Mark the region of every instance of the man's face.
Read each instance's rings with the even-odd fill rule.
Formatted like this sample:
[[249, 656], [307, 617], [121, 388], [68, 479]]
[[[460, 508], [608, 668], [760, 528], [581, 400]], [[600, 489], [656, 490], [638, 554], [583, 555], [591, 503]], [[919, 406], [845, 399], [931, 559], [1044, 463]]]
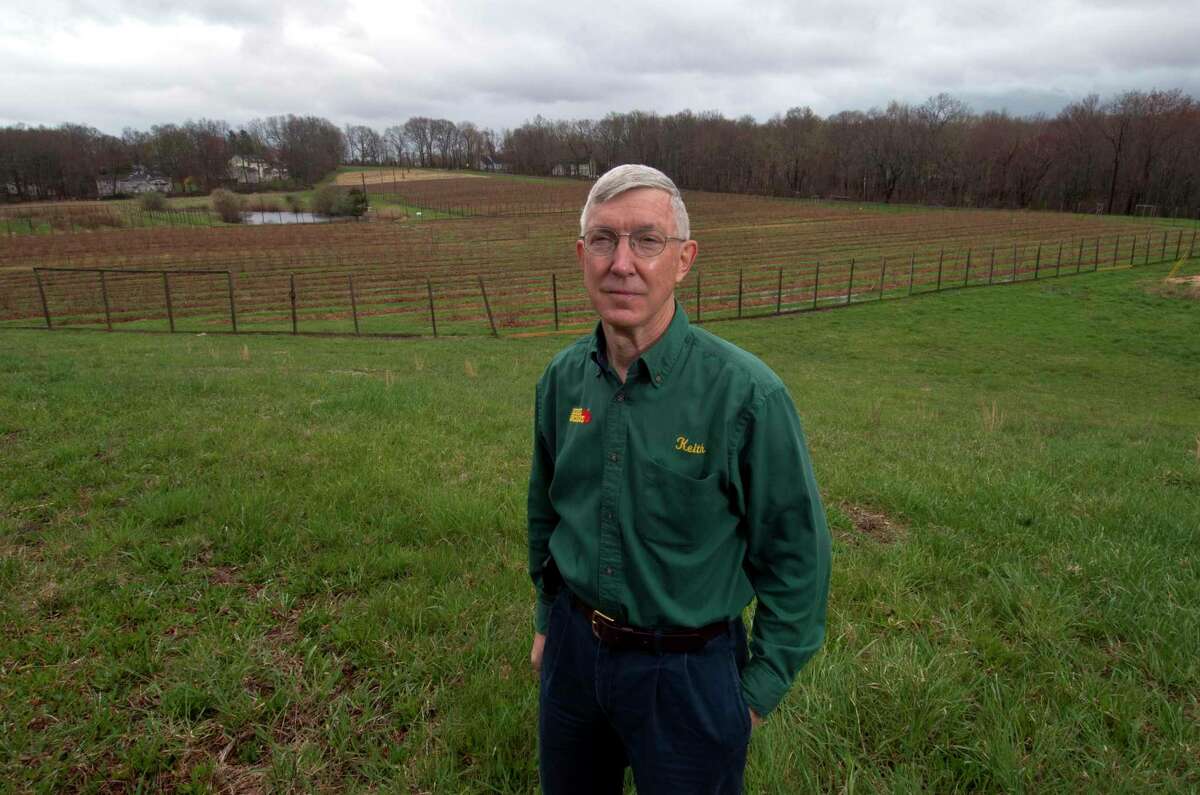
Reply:
[[[674, 288], [688, 273], [697, 253], [696, 241], [668, 241], [662, 252], [655, 257], [641, 257], [631, 250], [628, 237], [620, 237], [615, 252], [604, 256], [588, 253], [582, 241], [577, 241], [577, 253], [583, 272], [585, 285], [591, 302], [603, 321], [615, 329], [632, 332], [651, 327], [664, 328], [672, 313]], [[587, 219], [585, 231], [603, 228], [623, 235], [651, 229], [666, 237], [677, 235], [668, 192], [651, 188], [637, 188], [622, 193], [606, 202], [593, 206]]]

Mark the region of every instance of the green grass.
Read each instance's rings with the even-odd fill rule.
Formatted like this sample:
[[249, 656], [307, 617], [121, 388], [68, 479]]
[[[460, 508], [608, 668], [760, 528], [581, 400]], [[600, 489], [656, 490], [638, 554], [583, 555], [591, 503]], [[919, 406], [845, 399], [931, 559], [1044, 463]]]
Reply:
[[[564, 338], [403, 340], [70, 333], [8, 330], [0, 354], [0, 776], [11, 790], [176, 789], [535, 792], [536, 683], [527, 665], [533, 595], [525, 574], [524, 511], [533, 382]], [[828, 640], [781, 707], [752, 740], [747, 791], [1185, 791], [1200, 788], [1200, 624], [1196, 545], [1200, 511], [1200, 356], [1194, 343], [1200, 303], [1161, 286], [1164, 266], [929, 296], [843, 311], [711, 325], [711, 329], [763, 357], [786, 380], [801, 411], [836, 539]]]

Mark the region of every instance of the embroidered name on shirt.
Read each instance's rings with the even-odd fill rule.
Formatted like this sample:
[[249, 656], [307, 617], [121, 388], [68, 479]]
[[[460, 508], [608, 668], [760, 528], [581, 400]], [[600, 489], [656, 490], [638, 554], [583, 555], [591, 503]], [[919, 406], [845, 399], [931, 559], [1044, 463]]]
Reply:
[[569, 418], [569, 423], [587, 424], [591, 422], [592, 415], [589, 409], [576, 407], [572, 409]]
[[681, 451], [691, 454], [703, 454], [706, 452], [705, 447], [702, 443], [691, 443], [688, 438], [684, 436], [679, 436], [676, 441], [675, 449]]

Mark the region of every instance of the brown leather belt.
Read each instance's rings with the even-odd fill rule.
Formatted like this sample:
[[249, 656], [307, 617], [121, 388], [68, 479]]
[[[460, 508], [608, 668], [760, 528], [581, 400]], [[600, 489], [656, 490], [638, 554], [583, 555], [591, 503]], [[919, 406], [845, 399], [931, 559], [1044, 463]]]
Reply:
[[729, 621], [721, 621], [693, 629], [645, 630], [622, 624], [601, 612], [589, 606], [577, 597], [574, 592], [570, 592], [571, 604], [588, 620], [594, 636], [607, 647], [618, 649], [634, 649], [657, 653], [663, 652], [678, 653], [698, 651], [714, 638], [727, 631], [729, 627]]

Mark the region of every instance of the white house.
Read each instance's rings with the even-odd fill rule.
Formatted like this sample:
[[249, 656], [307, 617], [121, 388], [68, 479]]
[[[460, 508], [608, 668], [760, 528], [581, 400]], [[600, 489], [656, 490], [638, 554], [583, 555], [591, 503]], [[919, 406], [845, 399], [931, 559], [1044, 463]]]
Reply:
[[97, 178], [96, 183], [99, 196], [111, 196], [115, 194], [139, 194], [157, 191], [163, 193], [170, 193], [171, 183], [169, 179], [161, 175], [150, 172], [140, 166], [136, 166], [129, 174], [124, 176], [113, 175]]
[[287, 175], [286, 169], [274, 166], [262, 159], [242, 156], [238, 155], [231, 158], [228, 167], [228, 177], [240, 184], [254, 184], [285, 179]]

